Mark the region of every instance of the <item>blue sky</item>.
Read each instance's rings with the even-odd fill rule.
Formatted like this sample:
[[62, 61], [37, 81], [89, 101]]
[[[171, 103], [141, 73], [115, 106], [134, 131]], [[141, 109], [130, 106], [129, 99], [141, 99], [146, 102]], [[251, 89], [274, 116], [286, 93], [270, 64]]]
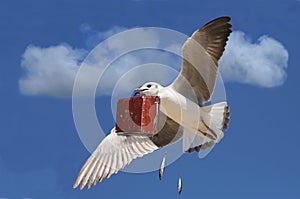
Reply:
[[[300, 98], [299, 77], [300, 70], [298, 66], [300, 62], [298, 47], [300, 31], [300, 1], [290, 0], [217, 1], [167, 1], [150, 0], [140, 1], [73, 1], [67, 0], [39, 1], [35, 0], [21, 1], [5, 1], [0, 2], [1, 29], [0, 34], [1, 64], [0, 83], [1, 98], [0, 127], [1, 136], [0, 143], [0, 198], [124, 198], [177, 197], [176, 184], [178, 175], [182, 175], [183, 191], [181, 198], [270, 198], [275, 199], [284, 198], [295, 199], [300, 197], [300, 172], [298, 120], [299, 102]], [[73, 190], [72, 185], [79, 169], [89, 153], [82, 144], [76, 132], [72, 114], [71, 97], [54, 97], [49, 94], [21, 93], [19, 81], [27, 75], [22, 58], [28, 47], [33, 45], [42, 48], [64, 44], [73, 49], [82, 49], [89, 51], [93, 46], [89, 39], [97, 32], [105, 32], [116, 27], [130, 28], [155, 26], [173, 29], [189, 35], [197, 28], [209, 21], [223, 15], [231, 16], [234, 31], [243, 31], [254, 44], [259, 43], [258, 38], [264, 35], [277, 41], [287, 50], [289, 57], [285, 76], [281, 85], [267, 87], [254, 81], [246, 82], [240, 80], [230, 81], [230, 75], [226, 84], [227, 97], [232, 113], [230, 127], [224, 138], [206, 158], [201, 160], [194, 154], [185, 155], [173, 164], [167, 167], [163, 181], [159, 181], [157, 172], [142, 174], [119, 173], [88, 191]], [[114, 124], [109, 108], [102, 108], [108, 116], [100, 121], [107, 132]], [[101, 96], [97, 98], [96, 104], [107, 103], [109, 97]], [[90, 27], [90, 31], [84, 31], [84, 27]], [[277, 58], [267, 56], [270, 61]]]

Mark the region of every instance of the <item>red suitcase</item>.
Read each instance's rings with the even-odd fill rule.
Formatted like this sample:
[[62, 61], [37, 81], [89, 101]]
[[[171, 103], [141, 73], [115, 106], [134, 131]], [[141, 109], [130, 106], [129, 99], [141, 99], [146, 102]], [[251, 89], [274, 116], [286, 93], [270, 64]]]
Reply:
[[135, 96], [135, 97], [119, 99], [117, 104], [116, 125], [116, 129], [117, 133], [124, 134], [124, 135], [129, 134], [139, 134], [151, 136], [156, 134], [158, 131], [158, 119], [160, 99], [158, 96]]

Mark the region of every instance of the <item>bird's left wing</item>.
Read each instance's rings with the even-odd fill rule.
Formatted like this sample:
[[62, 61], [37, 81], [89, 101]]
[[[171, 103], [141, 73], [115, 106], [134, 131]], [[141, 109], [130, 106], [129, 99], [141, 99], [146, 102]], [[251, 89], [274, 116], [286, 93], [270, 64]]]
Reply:
[[105, 178], [109, 178], [112, 174], [116, 173], [136, 158], [152, 152], [159, 148], [146, 136], [140, 136], [136, 135], [132, 136], [128, 136], [118, 135], [115, 130], [115, 128], [113, 128], [108, 136], [104, 138], [97, 148], [88, 159], [83, 166], [80, 171], [73, 186], [75, 189], [79, 184], [81, 190], [87, 185], [89, 189], [93, 183], [95, 185], [101, 181]]

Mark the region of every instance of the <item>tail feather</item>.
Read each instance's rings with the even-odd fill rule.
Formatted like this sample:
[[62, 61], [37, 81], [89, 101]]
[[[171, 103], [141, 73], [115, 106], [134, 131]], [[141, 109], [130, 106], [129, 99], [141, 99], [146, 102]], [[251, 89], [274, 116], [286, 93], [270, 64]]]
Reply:
[[[210, 151], [214, 147], [215, 143], [217, 143], [222, 139], [224, 135], [223, 130], [226, 130], [228, 127], [230, 116], [229, 108], [226, 102], [222, 102], [214, 104], [200, 108], [206, 113], [201, 116], [203, 123], [200, 124], [202, 129], [201, 132], [206, 136], [193, 135], [191, 138], [192, 134], [187, 133], [183, 134], [186, 141], [185, 146], [185, 152], [194, 152], [192, 151], [200, 152], [204, 152], [205, 155], [202, 154], [201, 157], [205, 157]], [[203, 124], [207, 130], [203, 133]]]
[[210, 117], [210, 121], [205, 121], [207, 125], [210, 124], [209, 126], [213, 126], [221, 130], [225, 130], [228, 129], [228, 128], [230, 117], [229, 107], [226, 102], [222, 102], [214, 104], [208, 106], [202, 107], [202, 111], [203, 110], [209, 114], [211, 118]]
[[222, 130], [227, 130], [229, 125], [230, 117], [230, 113], [229, 106], [225, 106], [224, 111], [223, 121], [223, 125]]

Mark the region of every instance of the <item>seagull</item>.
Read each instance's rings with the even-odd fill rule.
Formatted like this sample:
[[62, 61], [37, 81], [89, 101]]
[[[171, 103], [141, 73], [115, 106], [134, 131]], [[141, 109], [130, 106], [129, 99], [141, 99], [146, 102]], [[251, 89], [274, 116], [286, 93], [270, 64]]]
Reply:
[[230, 117], [229, 107], [225, 101], [209, 105], [204, 104], [210, 101], [215, 86], [218, 69], [218, 62], [223, 53], [231, 31], [230, 17], [224, 16], [211, 21], [206, 24], [194, 32], [183, 45], [182, 50], [182, 63], [180, 72], [176, 79], [169, 85], [165, 87], [155, 82], [147, 82], [138, 89], [139, 93], [146, 96], [160, 96], [160, 107], [159, 118], [164, 118], [163, 123], [159, 122], [159, 132], [153, 136], [131, 135], [126, 136], [117, 134], [115, 127], [111, 130], [110, 134], [105, 137], [81, 168], [74, 183], [73, 188], [80, 187], [81, 190], [86, 186], [89, 188], [116, 173], [127, 165], [134, 159], [153, 152], [158, 149], [174, 143], [183, 138], [183, 151], [190, 153], [194, 151], [199, 152], [210, 149], [224, 137], [223, 131], [227, 129]]

